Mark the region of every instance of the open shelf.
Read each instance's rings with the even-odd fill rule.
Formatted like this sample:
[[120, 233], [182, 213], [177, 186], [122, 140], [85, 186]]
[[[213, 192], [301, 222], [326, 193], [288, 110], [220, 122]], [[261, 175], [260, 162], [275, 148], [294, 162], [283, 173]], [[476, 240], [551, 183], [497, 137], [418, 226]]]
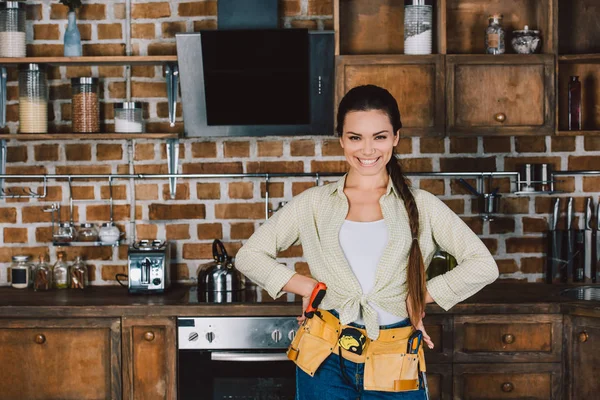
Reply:
[[[590, 59], [589, 54], [585, 59], [581, 58], [576, 62], [559, 63], [558, 68], [558, 88], [557, 92], [558, 118], [558, 126], [559, 134], [578, 135], [589, 134], [595, 132], [600, 131], [600, 114], [597, 113], [597, 108], [600, 104], [600, 55]], [[582, 131], [568, 131], [568, 85], [570, 76], [578, 76], [581, 83], [581, 99]], [[569, 56], [569, 60], [572, 60], [572, 56]]]
[[61, 65], [156, 65], [160, 64], [173, 63], [177, 62], [177, 56], [172, 56], [167, 55], [163, 56], [94, 56], [72, 57], [34, 57], [12, 58], [0, 58], [0, 65], [15, 65], [31, 63], [54, 65], [58, 66]]
[[598, 16], [600, 12], [600, 2], [597, 0], [558, 0], [558, 54], [581, 54], [600, 53], [600, 41], [597, 40], [600, 36], [600, 26], [598, 23]]
[[34, 140], [97, 140], [134, 139], [172, 139], [179, 138], [180, 134], [176, 133], [41, 133], [39, 134], [0, 134], [0, 140], [9, 140], [11, 139], [23, 141]]
[[119, 241], [110, 244], [97, 241], [92, 242], [78, 241], [74, 241], [70, 242], [52, 242], [52, 245], [56, 247], [96, 247], [100, 246], [111, 247], [117, 247], [123, 244], [127, 244], [123, 241]]
[[556, 133], [560, 136], [600, 136], [600, 130], [580, 130], [576, 131], [560, 130]]
[[579, 54], [577, 55], [562, 55], [558, 57], [558, 60], [561, 64], [576, 63], [595, 64], [600, 63], [600, 54]]

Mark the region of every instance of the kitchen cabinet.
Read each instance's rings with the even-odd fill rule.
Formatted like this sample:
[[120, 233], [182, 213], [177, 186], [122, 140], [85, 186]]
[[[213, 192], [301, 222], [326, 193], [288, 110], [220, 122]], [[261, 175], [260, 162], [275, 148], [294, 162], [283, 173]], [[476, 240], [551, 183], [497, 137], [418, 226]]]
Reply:
[[176, 325], [175, 318], [156, 317], [142, 318], [136, 318], [124, 317], [122, 330], [123, 350], [123, 375], [124, 379], [123, 392], [123, 399], [155, 400], [162, 399], [176, 399]]
[[0, 364], [3, 370], [0, 382], [0, 399], [26, 399], [30, 400], [43, 399], [86, 400], [117, 399], [121, 398], [121, 323], [119, 318], [71, 318], [67, 319], [0, 319]]
[[519, 55], [507, 55], [497, 58], [483, 55], [479, 56], [448, 55], [446, 59], [447, 125], [447, 134], [490, 135], [507, 135], [539, 133], [550, 134], [554, 132], [555, 107], [554, 102], [554, 57], [550, 55], [530, 55], [526, 57]]
[[595, 317], [575, 316], [569, 315], [565, 317], [565, 341], [567, 349], [566, 366], [565, 370], [569, 372], [565, 380], [565, 399], [570, 399], [575, 400], [596, 398], [600, 392], [600, 381], [597, 376], [596, 368], [600, 365], [600, 315]]

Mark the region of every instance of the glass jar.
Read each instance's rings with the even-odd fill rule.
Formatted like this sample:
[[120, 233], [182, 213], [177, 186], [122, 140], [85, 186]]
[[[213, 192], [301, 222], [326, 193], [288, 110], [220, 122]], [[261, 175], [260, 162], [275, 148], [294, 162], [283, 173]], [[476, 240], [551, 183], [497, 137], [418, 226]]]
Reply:
[[432, 54], [432, 20], [433, 8], [431, 0], [405, 0], [404, 29], [404, 50], [405, 54]]
[[31, 266], [29, 262], [30, 257], [25, 255], [18, 255], [12, 257], [11, 270], [11, 287], [19, 289], [23, 289], [28, 287], [30, 282]]
[[69, 284], [69, 274], [68, 267], [64, 259], [66, 254], [63, 252], [57, 252], [57, 261], [53, 268], [53, 276], [54, 284], [57, 289], [64, 289], [68, 288]]
[[5, 1], [0, 4], [0, 57], [26, 57], [26, 6], [25, 2], [17, 1]]
[[93, 223], [82, 223], [78, 231], [77, 237], [78, 241], [87, 242], [94, 242], [98, 241], [98, 231]]
[[48, 90], [47, 75], [45, 66], [33, 63], [20, 66], [19, 73], [19, 131], [22, 133], [47, 133], [48, 127]]
[[52, 283], [53, 279], [53, 275], [52, 270], [49, 264], [45, 260], [45, 256], [40, 254], [38, 263], [35, 267], [35, 270], [33, 280], [33, 286], [35, 291], [44, 291], [49, 290], [53, 287]]
[[117, 243], [120, 237], [120, 233], [119, 229], [115, 225], [115, 224], [111, 222], [106, 222], [108, 223], [103, 223], [99, 231], [99, 239], [102, 243], [111, 245]]
[[72, 242], [75, 238], [75, 230], [73, 226], [69, 223], [64, 222], [59, 224], [57, 230], [53, 236], [53, 241], [57, 243], [67, 243]]
[[72, 78], [71, 82], [72, 94], [71, 106], [72, 128], [72, 132], [87, 133], [95, 133], [100, 131], [99, 117], [98, 78], [86, 77]]
[[70, 288], [75, 289], [85, 289], [89, 284], [87, 267], [80, 256], [77, 256], [74, 263], [69, 267], [70, 283]]
[[581, 121], [582, 123], [581, 102], [582, 96], [581, 85], [581, 81], [579, 80], [579, 76], [570, 76], [568, 86], [568, 130], [581, 130], [582, 128]]
[[114, 104], [114, 110], [115, 132], [121, 133], [125, 133], [129, 132], [134, 133], [138, 133], [143, 131], [142, 102], [122, 102]]
[[505, 32], [502, 26], [502, 21], [503, 15], [499, 14], [495, 14], [488, 16], [489, 24], [485, 32], [485, 50], [487, 54], [492, 54], [497, 55], [505, 53]]

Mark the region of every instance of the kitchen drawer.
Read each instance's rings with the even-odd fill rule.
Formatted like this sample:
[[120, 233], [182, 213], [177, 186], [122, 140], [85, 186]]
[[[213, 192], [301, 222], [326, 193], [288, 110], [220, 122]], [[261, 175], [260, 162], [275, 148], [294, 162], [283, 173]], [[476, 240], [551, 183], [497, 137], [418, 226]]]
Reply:
[[562, 315], [546, 314], [526, 314], [522, 315], [489, 315], [467, 316], [454, 316], [454, 362], [557, 362], [561, 361], [562, 345], [561, 335], [562, 331]]
[[424, 347], [425, 351], [426, 363], [448, 363], [452, 362], [453, 351], [452, 322], [452, 317], [439, 315], [429, 316], [428, 314], [424, 320], [425, 330], [431, 338], [434, 343], [434, 349], [430, 349], [426, 346]]
[[452, 400], [452, 364], [429, 364], [428, 362], [426, 375], [428, 384], [430, 400]]
[[538, 399], [542, 400], [560, 399], [561, 387], [561, 363], [537, 363], [535, 364], [455, 364], [453, 371], [453, 399], [458, 400], [489, 399]]

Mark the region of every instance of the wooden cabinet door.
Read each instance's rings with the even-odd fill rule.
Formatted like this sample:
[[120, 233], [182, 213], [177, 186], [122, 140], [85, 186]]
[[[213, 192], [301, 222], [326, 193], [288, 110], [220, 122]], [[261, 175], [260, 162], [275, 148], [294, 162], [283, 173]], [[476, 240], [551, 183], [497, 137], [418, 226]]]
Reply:
[[453, 400], [476, 400], [519, 399], [542, 400], [556, 400], [561, 399], [561, 363], [538, 363], [534, 364], [455, 364], [453, 371]]
[[149, 318], [123, 318], [123, 357], [125, 361], [123, 366], [124, 386], [123, 394], [124, 399], [148, 400], [163, 399], [171, 400], [176, 398], [176, 324], [174, 318], [165, 318], [151, 317]]
[[576, 317], [567, 316], [565, 319], [565, 332], [567, 345], [570, 353], [567, 358], [567, 394], [566, 398], [574, 400], [597, 398], [600, 392], [600, 380], [597, 375], [596, 369], [600, 366], [600, 318]]
[[554, 60], [552, 55], [505, 55], [497, 57], [489, 55], [466, 56], [460, 55], [448, 55], [446, 60], [447, 76], [446, 86], [447, 92], [447, 129], [449, 134], [504, 134], [508, 135], [521, 134], [554, 134], [555, 119], [554, 78]]
[[45, 399], [82, 400], [121, 399], [121, 336], [119, 319], [101, 318], [87, 319], [70, 319], [33, 320], [25, 319], [0, 320], [0, 363], [3, 372], [0, 381], [0, 399], [26, 399], [30, 400]]
[[560, 362], [562, 355], [562, 315], [554, 314], [529, 314], [525, 315], [500, 315], [454, 316], [454, 362], [461, 363], [491, 362], [495, 363], [536, 362]]
[[343, 96], [352, 88], [359, 85], [372, 84], [385, 88], [392, 94], [398, 103], [401, 115], [402, 124], [401, 135], [406, 136], [429, 135], [444, 135], [444, 65], [443, 56], [437, 55], [415, 57], [403, 55], [394, 56], [336, 56], [336, 109]]
[[428, 385], [430, 400], [452, 400], [452, 364], [428, 364], [426, 374]]
[[452, 316], [442, 315], [427, 315], [424, 320], [425, 329], [427, 333], [431, 338], [434, 344], [434, 348], [430, 349], [426, 346], [424, 347], [426, 363], [429, 364], [448, 363], [452, 362], [453, 352], [453, 333]]

